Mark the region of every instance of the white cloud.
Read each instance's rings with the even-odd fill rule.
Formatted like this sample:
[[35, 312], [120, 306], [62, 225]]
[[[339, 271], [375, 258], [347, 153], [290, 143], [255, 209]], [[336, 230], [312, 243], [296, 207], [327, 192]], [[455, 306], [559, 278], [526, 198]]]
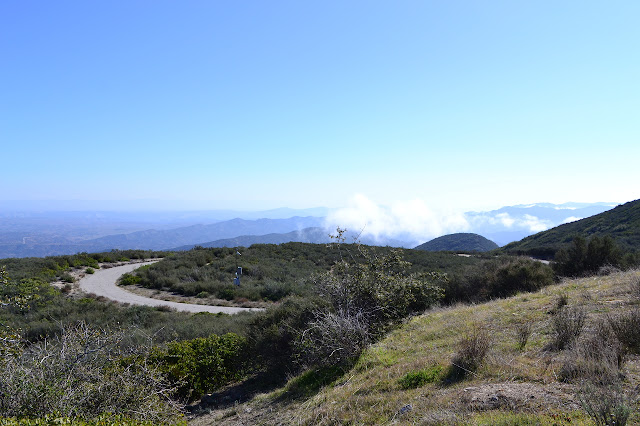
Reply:
[[359, 194], [353, 197], [348, 206], [330, 213], [326, 220], [327, 227], [332, 229], [337, 226], [356, 232], [362, 231], [362, 236], [371, 236], [378, 239], [383, 238], [396, 238], [421, 243], [445, 234], [465, 231], [469, 229], [469, 224], [463, 214], [436, 210], [429, 207], [424, 201], [417, 199], [407, 201], [397, 202], [390, 206], [380, 206], [363, 195]]
[[584, 219], [585, 218], [580, 217], [570, 216], [563, 220], [562, 224], [565, 224], [573, 222]]
[[493, 216], [482, 214], [470, 218], [473, 228], [480, 228], [487, 225], [500, 226], [509, 229], [527, 229], [529, 232], [534, 233], [540, 232], [549, 229], [555, 225], [549, 220], [539, 218], [535, 216], [526, 214], [518, 217], [514, 217], [505, 212], [506, 213], [500, 213]]
[[508, 213], [499, 213], [501, 214], [497, 214], [495, 218], [503, 225], [508, 228], [512, 227], [516, 221], [515, 219], [511, 217]]
[[530, 231], [535, 233], [547, 230], [552, 226], [551, 222], [546, 220], [542, 220], [535, 216], [525, 214], [522, 220], [522, 225], [530, 230]]

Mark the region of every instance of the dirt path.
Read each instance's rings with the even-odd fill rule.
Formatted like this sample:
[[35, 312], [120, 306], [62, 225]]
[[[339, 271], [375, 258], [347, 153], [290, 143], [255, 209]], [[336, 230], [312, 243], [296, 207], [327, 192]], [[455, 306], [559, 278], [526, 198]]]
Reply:
[[132, 293], [126, 291], [116, 285], [118, 278], [125, 273], [131, 272], [139, 267], [157, 262], [155, 261], [149, 261], [147, 262], [135, 263], [118, 266], [106, 269], [97, 269], [94, 274], [88, 274], [81, 278], [78, 283], [81, 290], [86, 293], [91, 293], [122, 303], [126, 303], [135, 305], [158, 306], [167, 306], [179, 311], [194, 312], [199, 312], [222, 313], [232, 314], [241, 312], [262, 309], [202, 305], [179, 303], [148, 298]]

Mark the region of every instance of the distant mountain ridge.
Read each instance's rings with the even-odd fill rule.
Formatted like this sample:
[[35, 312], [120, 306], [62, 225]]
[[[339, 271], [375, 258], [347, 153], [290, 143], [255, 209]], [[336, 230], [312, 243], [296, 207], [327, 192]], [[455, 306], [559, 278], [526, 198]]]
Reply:
[[[296, 242], [320, 244], [326, 244], [336, 241], [330, 237], [335, 234], [322, 227], [313, 227], [287, 233], [274, 233], [263, 235], [244, 235], [237, 237], [218, 240], [200, 244], [194, 244], [178, 247], [171, 249], [176, 251], [189, 250], [197, 246], [206, 247], [249, 247], [254, 244], [281, 244], [291, 242]], [[370, 245], [382, 245], [394, 247], [407, 247], [408, 243], [399, 240], [389, 239], [379, 240], [369, 237], [358, 237], [358, 235], [352, 232], [348, 232], [344, 234], [345, 242], [350, 243], [357, 239], [359, 243]]]
[[555, 227], [546, 231], [529, 236], [519, 241], [504, 246], [501, 250], [508, 253], [530, 255], [548, 258], [552, 258], [561, 247], [569, 245], [576, 235], [580, 235], [586, 238], [593, 236], [611, 236], [623, 250], [640, 251], [640, 200], [635, 200], [616, 207], [612, 209], [590, 217]]
[[[329, 227], [326, 221], [329, 208], [296, 209], [286, 208], [247, 212], [230, 210], [174, 211], [144, 211], [141, 204], [133, 205], [129, 211], [117, 210], [122, 206], [100, 203], [94, 207], [109, 207], [108, 211], [88, 210], [89, 205], [77, 211], [63, 211], [70, 203], [57, 204], [42, 201], [34, 204], [0, 202], [0, 258], [58, 255], [135, 248], [160, 250], [211, 243], [246, 246], [267, 241], [313, 241], [325, 243], [324, 236], [299, 234], [307, 228], [329, 228], [327, 233], [344, 224], [337, 223]], [[516, 241], [537, 232], [608, 210], [611, 203], [566, 203], [561, 205], [539, 203], [530, 205], [507, 206], [493, 211], [464, 213], [464, 220], [468, 223], [463, 232], [478, 234], [501, 245]], [[427, 239], [411, 231], [397, 229], [387, 236], [383, 228], [375, 235], [365, 233], [359, 237], [362, 243], [372, 245], [385, 245], [409, 248]], [[272, 234], [290, 234], [295, 232], [299, 233], [280, 237]], [[235, 241], [217, 242], [225, 239], [239, 239]]]
[[32, 244], [29, 239], [24, 239], [19, 243], [0, 244], [0, 252], [3, 257], [38, 257], [63, 254], [73, 254], [79, 252], [92, 252], [109, 251], [113, 249], [139, 249], [166, 250], [177, 246], [203, 243], [224, 238], [230, 238], [242, 235], [272, 233], [284, 233], [312, 227], [320, 227], [323, 223], [323, 218], [315, 217], [294, 217], [287, 219], [262, 219], [254, 220], [236, 219], [205, 225], [195, 225], [166, 230], [157, 230], [153, 229], [123, 234], [110, 235], [98, 238], [75, 242]]
[[435, 251], [452, 251], [475, 252], [484, 252], [493, 250], [499, 247], [496, 243], [480, 235], [472, 233], [456, 233], [452, 234], [446, 235], [434, 239], [415, 247], [416, 250]]

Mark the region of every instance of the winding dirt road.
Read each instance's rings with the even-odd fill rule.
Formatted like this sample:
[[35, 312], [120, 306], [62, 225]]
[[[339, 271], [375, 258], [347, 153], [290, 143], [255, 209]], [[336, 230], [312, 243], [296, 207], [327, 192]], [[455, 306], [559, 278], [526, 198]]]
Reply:
[[94, 274], [88, 274], [79, 280], [79, 286], [82, 291], [86, 293], [91, 293], [122, 303], [126, 303], [135, 305], [158, 306], [166, 306], [181, 311], [197, 313], [198, 312], [221, 313], [233, 314], [248, 311], [258, 311], [263, 309], [200, 305], [194, 304], [179, 303], [148, 298], [126, 291], [116, 285], [118, 278], [125, 273], [131, 272], [139, 267], [157, 262], [155, 261], [147, 261], [149, 262], [134, 263], [115, 267], [107, 269], [97, 269]]

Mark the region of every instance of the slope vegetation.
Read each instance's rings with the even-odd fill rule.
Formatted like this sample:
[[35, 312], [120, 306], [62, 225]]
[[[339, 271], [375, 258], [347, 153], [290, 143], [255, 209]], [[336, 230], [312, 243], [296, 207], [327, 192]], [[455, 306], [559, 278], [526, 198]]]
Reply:
[[499, 247], [496, 243], [480, 235], [472, 233], [456, 233], [439, 237], [415, 247], [416, 250], [435, 251], [453, 251], [476, 252], [483, 252], [493, 250]]
[[[434, 309], [414, 318], [365, 351], [351, 370], [337, 374], [326, 371], [306, 373], [289, 381], [285, 387], [256, 397], [242, 404], [220, 404], [221, 399], [233, 393], [213, 395], [200, 406], [201, 411], [191, 419], [191, 424], [458, 424], [477, 425], [538, 424], [542, 425], [593, 424], [580, 401], [596, 404], [617, 399], [631, 409], [629, 424], [638, 424], [640, 417], [631, 392], [640, 382], [640, 359], [637, 348], [625, 352], [619, 368], [615, 359], [602, 355], [615, 346], [610, 332], [604, 332], [606, 324], [615, 325], [634, 314], [640, 301], [640, 270], [602, 277], [592, 277], [568, 281], [541, 290], [483, 304]], [[469, 374], [455, 375], [455, 362], [459, 363], [465, 347], [474, 346], [474, 339], [487, 342], [487, 353]], [[561, 334], [563, 321], [569, 322], [567, 313], [581, 313], [582, 322], [573, 344]], [[586, 380], [609, 381], [603, 395], [582, 384]]]
[[611, 236], [624, 251], [638, 251], [640, 247], [640, 199], [618, 206], [613, 209], [591, 217], [556, 227], [525, 238], [520, 241], [511, 243], [505, 246], [501, 250], [507, 253], [529, 255], [548, 258], [552, 258], [559, 249], [568, 245], [578, 235], [585, 237], [597, 236], [602, 237]]

